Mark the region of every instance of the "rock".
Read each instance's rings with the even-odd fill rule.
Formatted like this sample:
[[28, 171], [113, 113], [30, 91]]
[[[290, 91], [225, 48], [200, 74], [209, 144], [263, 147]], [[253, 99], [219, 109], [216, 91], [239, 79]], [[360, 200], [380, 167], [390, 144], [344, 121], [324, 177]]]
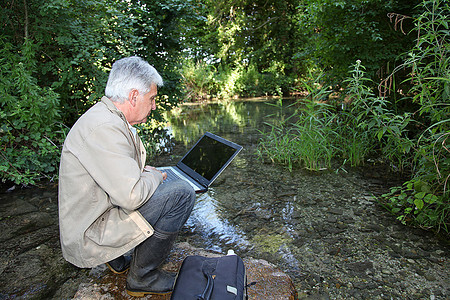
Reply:
[[436, 277], [432, 274], [427, 273], [423, 276], [429, 281], [436, 281]]
[[[248, 287], [248, 299], [296, 299], [296, 290], [289, 276], [283, 272], [276, 266], [262, 259], [244, 258], [248, 283], [255, 283]], [[102, 299], [132, 299], [125, 291], [126, 278], [126, 274], [117, 275], [107, 271], [97, 280], [91, 279], [89, 282], [80, 284], [79, 288], [73, 299], [93, 300]], [[193, 247], [187, 243], [180, 243], [175, 245], [174, 249], [170, 255], [167, 263], [164, 264], [163, 269], [174, 272], [178, 270], [184, 258], [188, 255], [200, 255], [208, 257], [217, 257], [223, 255]], [[170, 299], [170, 296], [148, 296], [141, 299], [161, 300]], [[102, 265], [97, 268], [103, 268]]]
[[255, 213], [256, 217], [261, 219], [270, 220], [273, 216], [273, 215], [270, 210], [266, 209], [259, 208], [257, 209], [256, 209], [254, 213]]
[[327, 222], [331, 223], [335, 223], [337, 222], [337, 218], [334, 216], [328, 216], [327, 218]]
[[365, 261], [363, 262], [359, 262], [351, 263], [347, 264], [347, 269], [354, 271], [358, 273], [362, 273], [369, 269], [373, 269], [373, 263], [369, 261]]
[[343, 213], [343, 209], [335, 208], [330, 208], [329, 211], [331, 214], [338, 215], [342, 215]]

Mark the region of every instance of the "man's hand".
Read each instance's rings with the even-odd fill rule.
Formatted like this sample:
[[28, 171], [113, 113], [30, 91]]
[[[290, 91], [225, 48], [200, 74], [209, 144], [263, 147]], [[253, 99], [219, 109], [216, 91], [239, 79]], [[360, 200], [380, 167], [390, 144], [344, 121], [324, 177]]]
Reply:
[[165, 172], [163, 172], [159, 170], [154, 167], [150, 166], [149, 167], [148, 165], [144, 167], [144, 171], [151, 171], [153, 170], [158, 172], [162, 174], [163, 178], [164, 181], [167, 177], [167, 173]]

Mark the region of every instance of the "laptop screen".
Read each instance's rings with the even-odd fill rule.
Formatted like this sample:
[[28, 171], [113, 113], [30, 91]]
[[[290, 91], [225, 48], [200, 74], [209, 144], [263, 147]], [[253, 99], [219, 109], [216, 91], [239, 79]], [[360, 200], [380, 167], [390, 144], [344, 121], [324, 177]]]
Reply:
[[215, 179], [215, 175], [219, 175], [221, 170], [227, 166], [231, 161], [235, 154], [240, 151], [242, 147], [224, 139], [209, 133], [206, 133], [188, 153], [184, 156], [180, 162], [195, 171], [209, 181]]

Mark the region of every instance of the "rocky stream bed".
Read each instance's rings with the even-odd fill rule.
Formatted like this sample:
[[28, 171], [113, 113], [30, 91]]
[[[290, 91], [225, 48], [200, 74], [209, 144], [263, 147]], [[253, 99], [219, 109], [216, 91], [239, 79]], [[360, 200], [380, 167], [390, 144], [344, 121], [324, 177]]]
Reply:
[[[377, 204], [371, 195], [358, 195], [349, 200], [339, 201], [332, 197], [301, 196], [301, 184], [315, 184], [306, 181], [297, 186], [290, 185], [278, 189], [273, 199], [267, 199], [269, 203], [282, 202], [297, 196], [302, 209], [291, 208], [285, 211], [285, 227], [260, 227], [261, 222], [271, 223], [275, 217], [269, 205], [255, 205], [244, 209], [238, 205], [234, 206], [234, 222], [238, 224], [245, 223], [248, 236], [253, 233], [252, 241], [260, 246], [248, 245], [237, 252], [242, 256], [260, 258], [276, 264], [291, 277], [296, 287], [299, 299], [450, 299], [450, 270], [448, 241], [436, 238], [432, 233], [403, 226]], [[49, 184], [44, 187], [21, 188], [17, 187], [2, 190], [0, 197], [0, 299], [69, 299], [73, 297], [81, 284], [106, 275], [86, 269], [78, 269], [63, 260], [59, 246], [57, 206], [57, 184]], [[240, 181], [232, 169], [217, 185], [217, 193], [224, 187], [224, 180], [229, 186]], [[179, 237], [180, 241], [187, 240], [197, 246], [203, 242], [196, 239], [190, 227]], [[256, 193], [249, 181], [241, 193]], [[337, 189], [345, 190], [351, 188], [341, 184]], [[258, 232], [264, 237], [264, 241], [258, 239]], [[288, 248], [287, 243], [296, 246]]]

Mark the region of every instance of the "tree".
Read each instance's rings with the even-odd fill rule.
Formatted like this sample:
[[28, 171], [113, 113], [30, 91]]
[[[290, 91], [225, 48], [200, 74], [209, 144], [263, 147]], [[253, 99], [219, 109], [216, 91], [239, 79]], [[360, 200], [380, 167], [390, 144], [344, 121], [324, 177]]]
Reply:
[[[64, 134], [77, 118], [103, 95], [109, 69], [114, 61], [122, 57], [137, 54], [149, 59], [165, 76], [169, 91], [179, 89], [176, 72], [177, 51], [182, 48], [177, 40], [180, 35], [177, 25], [177, 18], [188, 13], [186, 9], [190, 6], [181, 1], [168, 1], [146, 6], [145, 1], [99, 0], [25, 0], [21, 1], [7, 0], [1, 3], [0, 20], [3, 30], [0, 36], [2, 54], [0, 62], [2, 79], [0, 83], [1, 105], [1, 147], [3, 151], [0, 167], [2, 171], [1, 178], [24, 183], [32, 183], [43, 176], [53, 176], [56, 172], [59, 159], [59, 150], [64, 138]], [[168, 100], [173, 106], [179, 100], [173, 97]], [[185, 9], [176, 14], [181, 6]], [[171, 54], [168, 60], [166, 53]]]
[[275, 93], [277, 88], [282, 88], [287, 92], [289, 87], [300, 72], [302, 64], [299, 60], [295, 58], [296, 50], [303, 42], [297, 20], [299, 13], [297, 9], [298, 0], [280, 1], [254, 1], [239, 0], [235, 1], [205, 1], [209, 11], [208, 24], [212, 31], [217, 31], [219, 48], [215, 56], [223, 70], [244, 68], [244, 72], [252, 68], [261, 74], [265, 74], [266, 79], [262, 85], [267, 86], [266, 90]]
[[[366, 66], [369, 77], [373, 79], [382, 78], [382, 73], [390, 73], [386, 69], [391, 69], [398, 56], [409, 49], [415, 36], [406, 34], [412, 29], [412, 23], [403, 22], [401, 30], [393, 30], [398, 25], [389, 18], [388, 14], [394, 12], [404, 15], [414, 16], [416, 12], [415, 8], [419, 0], [412, 1], [400, 0], [393, 1], [373, 0], [342, 0], [338, 1], [326, 0], [306, 0], [302, 6], [305, 14], [301, 21], [303, 30], [307, 31], [311, 38], [307, 54], [314, 59], [316, 65], [325, 71], [326, 76], [324, 78], [327, 83], [339, 87], [347, 73], [348, 68], [358, 59]], [[304, 50], [300, 49], [300, 54]]]

